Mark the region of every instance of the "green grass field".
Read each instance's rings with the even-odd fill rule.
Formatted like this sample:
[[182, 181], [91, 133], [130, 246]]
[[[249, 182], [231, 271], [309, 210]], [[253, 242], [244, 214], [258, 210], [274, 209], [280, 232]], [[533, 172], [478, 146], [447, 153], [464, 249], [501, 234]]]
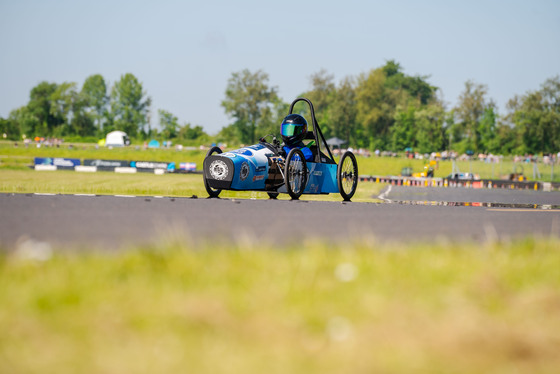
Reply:
[[[174, 149], [145, 149], [133, 147], [109, 149], [102, 147], [97, 149], [91, 144], [78, 144], [69, 149], [67, 145], [60, 148], [37, 148], [33, 146], [26, 148], [20, 145], [16, 149], [11, 142], [0, 141], [0, 169], [9, 169], [22, 170], [33, 164], [34, 157], [59, 157], [89, 159], [106, 159], [150, 161], [183, 162], [195, 162], [200, 170], [206, 151], [192, 150], [177, 151]], [[514, 171], [522, 172], [529, 180], [533, 180], [533, 164], [515, 163], [508, 158], [499, 164], [494, 164], [477, 161], [457, 161], [457, 166], [461, 172], [469, 172], [479, 174], [482, 178], [493, 179], [499, 179], [507, 176]], [[400, 175], [402, 168], [411, 167], [416, 172], [422, 172], [425, 160], [411, 160], [401, 157], [397, 158], [387, 157], [358, 157], [359, 172], [363, 175]], [[560, 182], [560, 168], [557, 164], [554, 169], [539, 162], [537, 166], [540, 176], [537, 180], [548, 182], [552, 180]], [[452, 173], [452, 161], [441, 161], [435, 173], [435, 177], [445, 177]]]
[[[198, 174], [175, 174], [155, 175], [151, 173], [121, 174], [110, 172], [82, 173], [71, 171], [36, 171], [28, 169], [18, 170], [0, 169], [0, 193], [39, 193], [84, 194], [112, 195], [117, 194], [128, 195], [190, 197], [194, 195], [198, 197], [204, 197], [208, 196], [203, 184], [202, 175]], [[384, 185], [367, 182], [358, 184], [358, 188], [353, 200], [357, 202], [370, 202], [375, 201]], [[223, 191], [219, 196], [225, 198], [248, 198], [269, 199], [268, 195], [263, 192], [247, 192]], [[337, 201], [343, 200], [338, 193], [328, 195], [304, 195], [301, 199], [310, 200]], [[289, 199], [288, 194], [280, 194], [278, 199]]]
[[279, 248], [234, 243], [222, 249], [169, 242], [158, 246], [111, 253], [93, 252], [44, 254], [40, 256], [23, 244], [17, 252], [0, 256], [0, 373], [13, 373], [307, 373], [557, 373], [560, 363], [560, 240], [528, 240], [516, 243], [456, 244], [381, 245], [366, 239], [342, 246], [325, 243], [302, 243], [301, 247]]

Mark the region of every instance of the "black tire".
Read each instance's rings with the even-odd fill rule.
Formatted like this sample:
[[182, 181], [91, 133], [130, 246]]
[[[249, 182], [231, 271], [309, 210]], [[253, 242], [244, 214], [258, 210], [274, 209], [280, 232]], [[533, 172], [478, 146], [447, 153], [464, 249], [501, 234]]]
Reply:
[[350, 201], [356, 191], [359, 177], [358, 174], [358, 168], [356, 158], [354, 154], [350, 151], [346, 151], [343, 155], [338, 165], [337, 174], [337, 180], [339, 191], [344, 201]]
[[[210, 198], [214, 198], [218, 197], [222, 190], [220, 189], [215, 189], [209, 186], [208, 182], [207, 182], [205, 173], [203, 170], [203, 177], [204, 185], [208, 194]], [[214, 146], [207, 152], [206, 157], [210, 156], [214, 154], [220, 154], [223, 152], [222, 151], [219, 147], [215, 146]]]
[[301, 150], [294, 148], [289, 153], [286, 159], [284, 173], [284, 179], [287, 190], [288, 193], [293, 200], [298, 200], [304, 190], [307, 183], [308, 175], [307, 167], [305, 159]]
[[276, 200], [279, 195], [279, 193], [277, 192], [269, 192], [267, 193], [270, 199]]

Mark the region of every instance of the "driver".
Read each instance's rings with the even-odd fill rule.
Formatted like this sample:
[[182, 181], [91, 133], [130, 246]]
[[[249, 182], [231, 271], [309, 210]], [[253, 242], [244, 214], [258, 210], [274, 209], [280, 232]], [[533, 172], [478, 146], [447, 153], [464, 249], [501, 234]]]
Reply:
[[287, 156], [291, 150], [295, 148], [300, 149], [303, 154], [306, 161], [311, 161], [313, 157], [312, 151], [303, 143], [303, 139], [306, 137], [308, 130], [307, 122], [304, 117], [298, 114], [290, 114], [285, 117], [281, 125], [281, 135], [284, 142], [283, 149]]

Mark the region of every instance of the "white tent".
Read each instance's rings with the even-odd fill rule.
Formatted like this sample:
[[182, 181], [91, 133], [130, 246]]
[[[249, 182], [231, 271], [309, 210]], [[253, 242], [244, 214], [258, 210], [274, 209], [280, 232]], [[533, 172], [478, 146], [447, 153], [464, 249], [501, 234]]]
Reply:
[[338, 147], [340, 150], [340, 147], [341, 145], [346, 143], [346, 141], [342, 139], [335, 137], [334, 137], [327, 140], [326, 141], [327, 144], [332, 147]]
[[108, 133], [106, 137], [105, 146], [110, 147], [120, 147], [125, 146], [130, 144], [130, 141], [127, 134], [125, 132], [119, 131], [113, 131], [109, 133]]

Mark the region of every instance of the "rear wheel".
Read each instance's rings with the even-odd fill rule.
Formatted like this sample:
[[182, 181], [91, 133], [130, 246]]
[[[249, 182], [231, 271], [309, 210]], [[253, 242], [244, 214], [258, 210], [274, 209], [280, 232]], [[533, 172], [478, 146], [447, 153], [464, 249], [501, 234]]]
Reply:
[[[211, 198], [218, 197], [222, 190], [220, 189], [215, 189], [210, 186], [207, 181], [205, 172], [203, 172], [203, 179], [206, 190]], [[214, 146], [207, 152], [206, 157], [208, 157], [214, 154], [221, 154], [222, 152], [223, 151], [219, 148], [220, 147]]]
[[357, 162], [355, 156], [352, 152], [348, 151], [343, 154], [343, 155], [339, 163], [337, 173], [337, 180], [340, 193], [344, 200], [345, 201], [350, 201], [356, 191], [358, 180], [358, 171]]
[[293, 200], [298, 200], [304, 190], [307, 183], [307, 167], [305, 159], [302, 152], [298, 149], [294, 147], [289, 153], [286, 159], [285, 168], [284, 179], [288, 193]]

